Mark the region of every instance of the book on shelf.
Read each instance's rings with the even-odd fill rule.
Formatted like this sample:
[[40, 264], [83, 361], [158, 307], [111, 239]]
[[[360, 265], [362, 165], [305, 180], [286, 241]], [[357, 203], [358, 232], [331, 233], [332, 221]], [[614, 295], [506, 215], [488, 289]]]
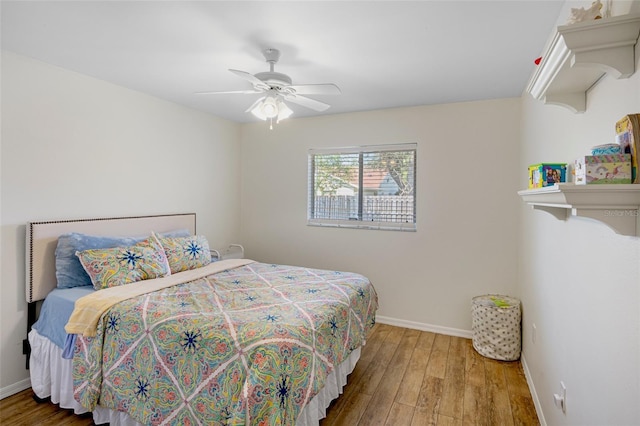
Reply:
[[632, 183], [640, 183], [640, 179], [638, 167], [640, 150], [640, 114], [630, 114], [625, 116], [617, 122], [615, 127], [616, 133], [616, 140], [621, 147], [621, 153], [631, 154]]

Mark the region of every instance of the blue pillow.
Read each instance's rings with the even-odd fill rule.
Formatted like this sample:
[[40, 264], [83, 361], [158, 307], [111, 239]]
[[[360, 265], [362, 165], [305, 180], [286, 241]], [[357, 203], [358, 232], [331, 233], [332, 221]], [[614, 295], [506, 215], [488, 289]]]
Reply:
[[[61, 235], [58, 239], [58, 242], [55, 253], [57, 288], [70, 288], [82, 286], [92, 285], [91, 279], [82, 266], [77, 256], [75, 255], [76, 251], [82, 251], [92, 249], [101, 249], [133, 245], [149, 237], [110, 237], [94, 236], [78, 233], [70, 233]], [[164, 237], [185, 237], [191, 235], [187, 228], [160, 234]]]

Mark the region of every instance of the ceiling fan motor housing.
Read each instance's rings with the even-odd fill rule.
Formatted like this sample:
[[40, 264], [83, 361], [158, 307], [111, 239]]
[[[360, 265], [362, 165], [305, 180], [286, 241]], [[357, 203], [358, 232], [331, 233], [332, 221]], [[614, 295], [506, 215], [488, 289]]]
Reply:
[[270, 72], [261, 72], [254, 75], [255, 77], [271, 86], [287, 86], [292, 84], [291, 78], [285, 74], [276, 72], [268, 71]]
[[274, 67], [280, 57], [280, 50], [272, 48], [268, 48], [262, 51], [266, 61], [270, 66], [270, 70], [267, 72], [259, 72], [253, 76], [270, 86], [273, 89], [281, 89], [285, 86], [288, 86], [292, 84], [292, 80], [288, 75], [274, 71]]
[[272, 48], [268, 48], [263, 50], [263, 54], [267, 62], [273, 64], [277, 63], [280, 57], [280, 52], [278, 49]]

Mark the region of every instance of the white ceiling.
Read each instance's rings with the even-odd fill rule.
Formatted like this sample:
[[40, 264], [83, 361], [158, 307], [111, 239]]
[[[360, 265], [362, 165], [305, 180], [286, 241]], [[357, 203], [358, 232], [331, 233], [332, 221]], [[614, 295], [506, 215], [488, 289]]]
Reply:
[[291, 104], [295, 117], [520, 96], [535, 66], [533, 60], [539, 56], [558, 19], [564, 0], [502, 1], [254, 1], [85, 1], [49, 2], [1, 1], [1, 42], [4, 49], [238, 122], [256, 121], [245, 109], [260, 95], [193, 95], [199, 91], [222, 91], [250, 89], [250, 84], [227, 70], [231, 68], [255, 73], [269, 70], [260, 50], [270, 47], [281, 50], [281, 59], [274, 70], [290, 75], [294, 84], [335, 83], [343, 90], [340, 96], [309, 96], [332, 105], [326, 112], [319, 113]]

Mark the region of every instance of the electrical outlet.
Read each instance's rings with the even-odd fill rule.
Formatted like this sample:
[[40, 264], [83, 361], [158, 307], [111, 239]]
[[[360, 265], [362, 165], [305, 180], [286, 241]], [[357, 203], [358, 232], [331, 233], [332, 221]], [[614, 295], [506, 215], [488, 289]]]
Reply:
[[555, 405], [559, 408], [561, 408], [563, 413], [566, 413], [566, 387], [563, 381], [560, 382], [561, 389], [559, 393], [555, 393], [553, 396]]
[[536, 342], [537, 336], [537, 328], [535, 323], [532, 323], [531, 338], [533, 344], [537, 343]]

